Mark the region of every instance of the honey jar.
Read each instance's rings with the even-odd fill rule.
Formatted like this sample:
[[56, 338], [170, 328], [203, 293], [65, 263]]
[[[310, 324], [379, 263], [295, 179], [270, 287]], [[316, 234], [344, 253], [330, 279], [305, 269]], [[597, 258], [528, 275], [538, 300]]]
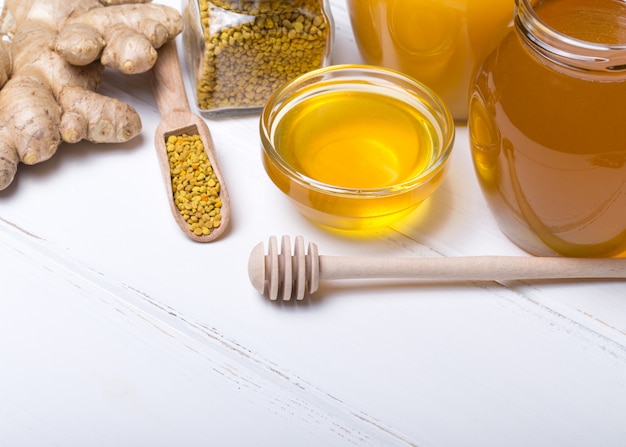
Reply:
[[516, 0], [515, 24], [501, 43], [483, 62], [472, 86], [468, 124], [473, 160], [480, 185], [488, 203], [504, 233], [519, 246], [533, 254], [596, 257], [620, 256], [626, 250], [626, 129], [623, 116], [626, 90], [626, 3], [612, 0], [540, 0]]
[[184, 0], [183, 13], [185, 24], [184, 38], [199, 111], [204, 116], [240, 115], [260, 111], [271, 94], [281, 85], [307, 72], [329, 64], [334, 24], [326, 0]]
[[464, 121], [467, 117], [469, 85], [476, 67], [501, 38], [513, 16], [513, 0], [347, 0], [349, 15], [358, 49], [365, 63], [393, 68], [409, 75], [432, 89], [447, 105], [455, 120]]

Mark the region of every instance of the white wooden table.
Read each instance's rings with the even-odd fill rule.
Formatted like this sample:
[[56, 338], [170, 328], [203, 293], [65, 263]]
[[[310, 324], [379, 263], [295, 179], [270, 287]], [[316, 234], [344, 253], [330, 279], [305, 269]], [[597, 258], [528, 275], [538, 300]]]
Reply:
[[[268, 179], [261, 165], [257, 116], [208, 121], [233, 204], [231, 229], [221, 240], [208, 244], [194, 243], [181, 234], [167, 207], [152, 137], [160, 116], [145, 76], [129, 78], [111, 74], [102, 90], [132, 103], [141, 114], [145, 128], [138, 139], [123, 145], [65, 145], [52, 160], [34, 167], [21, 166], [16, 180], [0, 197], [0, 446], [316, 446], [626, 446], [626, 283], [617, 281], [458, 283], [325, 282], [312, 298], [301, 303], [271, 302], [257, 294], [247, 279], [247, 258], [252, 247], [272, 235], [301, 235], [319, 245], [321, 254], [385, 256], [525, 255], [500, 233], [480, 194], [471, 164], [466, 127], [459, 125], [450, 174], [441, 189], [416, 212], [415, 218], [367, 240], [328, 232], [304, 220]], [[343, 0], [332, 0], [336, 31], [334, 63], [359, 62]], [[178, 1], [162, 1], [179, 8]]]

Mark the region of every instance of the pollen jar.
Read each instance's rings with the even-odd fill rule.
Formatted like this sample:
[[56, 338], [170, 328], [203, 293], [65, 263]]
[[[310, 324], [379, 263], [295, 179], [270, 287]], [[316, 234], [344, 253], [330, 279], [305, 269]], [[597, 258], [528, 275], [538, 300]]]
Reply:
[[267, 99], [278, 87], [304, 73], [328, 65], [331, 59], [334, 23], [327, 0], [183, 0], [184, 38], [190, 72], [195, 89], [196, 104], [201, 115], [209, 117], [251, 114], [260, 112]]
[[387, 226], [413, 210], [436, 190], [444, 178], [455, 135], [454, 122], [446, 106], [431, 90], [405, 75], [393, 70], [365, 65], [336, 65], [312, 71], [283, 86], [274, 93], [262, 111], [260, 125], [263, 164], [270, 179], [292, 202], [305, 217], [324, 226], [345, 230], [367, 230]]

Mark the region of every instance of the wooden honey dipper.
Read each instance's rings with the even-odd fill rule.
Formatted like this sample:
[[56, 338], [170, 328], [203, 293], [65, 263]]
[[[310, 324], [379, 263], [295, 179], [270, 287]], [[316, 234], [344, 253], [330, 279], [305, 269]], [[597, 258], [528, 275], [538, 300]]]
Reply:
[[279, 296], [286, 301], [294, 297], [299, 300], [317, 291], [320, 279], [332, 280], [347, 279], [424, 279], [450, 281], [491, 281], [523, 279], [549, 279], [626, 278], [626, 259], [602, 258], [593, 258], [494, 256], [398, 258], [326, 256], [319, 255], [317, 245], [309, 242], [306, 254], [302, 235], [295, 238], [293, 253], [289, 236], [283, 236], [279, 253], [277, 237], [271, 236], [269, 240], [268, 253], [264, 254], [264, 246], [262, 242], [256, 245], [250, 253], [248, 268], [250, 281], [256, 290], [275, 301]]

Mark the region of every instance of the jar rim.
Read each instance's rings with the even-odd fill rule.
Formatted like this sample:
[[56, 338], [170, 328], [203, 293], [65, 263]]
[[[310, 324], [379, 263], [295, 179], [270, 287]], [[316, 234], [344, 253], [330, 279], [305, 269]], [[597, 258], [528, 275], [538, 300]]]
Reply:
[[587, 71], [596, 71], [612, 73], [619, 72], [626, 72], [626, 42], [622, 44], [607, 44], [588, 41], [573, 37], [557, 30], [549, 25], [539, 17], [534, 8], [538, 0], [515, 0], [515, 27], [525, 42], [539, 54], [560, 65], [570, 68]]

